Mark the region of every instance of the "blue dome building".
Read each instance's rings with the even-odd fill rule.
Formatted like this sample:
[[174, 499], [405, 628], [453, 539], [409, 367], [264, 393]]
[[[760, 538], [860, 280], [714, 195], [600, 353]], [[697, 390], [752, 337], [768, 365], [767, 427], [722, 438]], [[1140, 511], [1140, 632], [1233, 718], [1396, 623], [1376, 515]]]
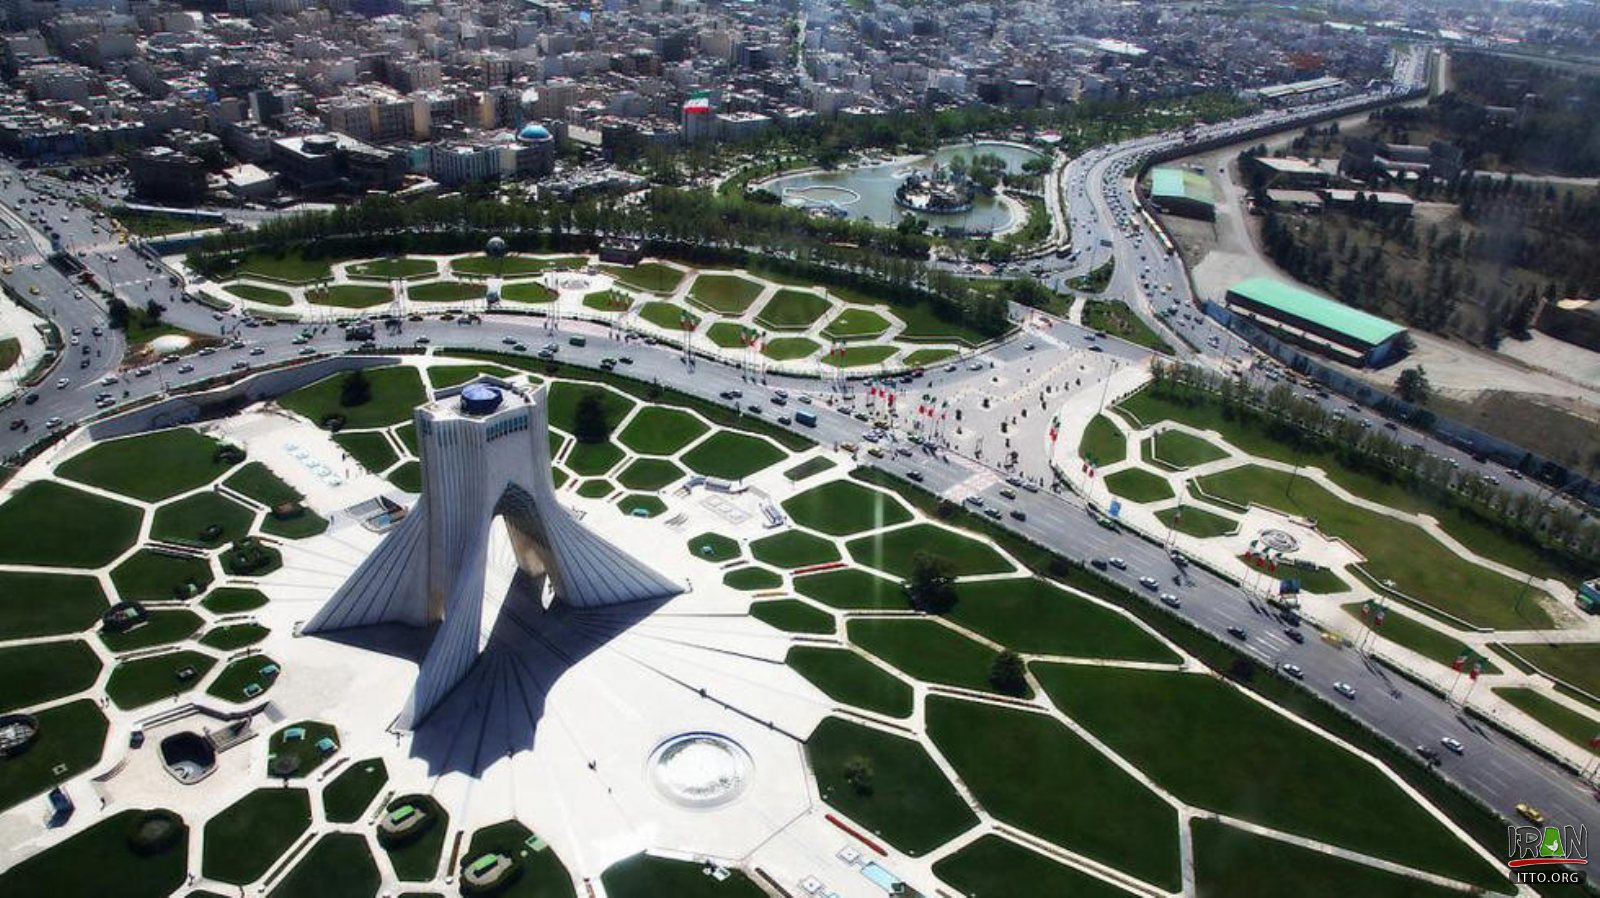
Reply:
[[519, 132], [517, 136], [518, 140], [531, 143], [539, 143], [553, 140], [553, 137], [548, 129], [538, 123], [527, 123]]

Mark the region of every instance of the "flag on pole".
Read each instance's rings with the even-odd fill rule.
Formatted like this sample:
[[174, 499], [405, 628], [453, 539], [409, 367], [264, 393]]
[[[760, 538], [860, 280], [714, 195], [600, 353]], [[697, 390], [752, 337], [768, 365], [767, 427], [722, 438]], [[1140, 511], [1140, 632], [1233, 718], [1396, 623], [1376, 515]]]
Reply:
[[1475, 661], [1469, 673], [1470, 678], [1475, 682], [1478, 678], [1482, 671], [1483, 665], [1482, 659]]
[[1471, 651], [1464, 648], [1462, 651], [1451, 664], [1452, 669], [1458, 673], [1462, 671], [1467, 661]]
[[1375, 626], [1381, 627], [1386, 617], [1386, 610], [1383, 606], [1379, 606], [1375, 614], [1374, 623]]

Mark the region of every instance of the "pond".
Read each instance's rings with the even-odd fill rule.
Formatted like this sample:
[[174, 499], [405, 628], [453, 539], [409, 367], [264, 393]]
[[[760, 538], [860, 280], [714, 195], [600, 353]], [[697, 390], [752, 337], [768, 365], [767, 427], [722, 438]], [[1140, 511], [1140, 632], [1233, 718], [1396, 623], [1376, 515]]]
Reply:
[[[1020, 172], [1024, 163], [1042, 155], [1020, 146], [991, 142], [951, 144], [928, 156], [837, 171], [816, 171], [774, 178], [758, 185], [780, 196], [786, 204], [828, 210], [852, 219], [863, 220], [886, 226], [894, 226], [905, 213], [895, 202], [895, 192], [901, 181], [915, 170], [928, 170], [934, 162], [945, 166], [958, 156], [970, 158], [982, 154], [992, 154], [1004, 160], [1008, 172]], [[1012, 208], [1000, 199], [980, 192], [969, 211], [926, 216], [932, 229], [957, 228], [972, 232], [1000, 232], [1013, 225]]]

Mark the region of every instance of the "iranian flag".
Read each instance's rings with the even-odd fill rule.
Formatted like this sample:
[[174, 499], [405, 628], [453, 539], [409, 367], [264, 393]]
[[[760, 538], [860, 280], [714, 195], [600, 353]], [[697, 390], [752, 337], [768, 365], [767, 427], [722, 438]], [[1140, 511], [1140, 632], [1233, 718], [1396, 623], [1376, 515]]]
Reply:
[[685, 102], [683, 106], [684, 115], [710, 114], [711, 110], [711, 103], [709, 97], [701, 95], [693, 97]]
[[1459, 673], [1462, 671], [1470, 655], [1470, 651], [1464, 647], [1462, 651], [1451, 664], [1452, 669]]

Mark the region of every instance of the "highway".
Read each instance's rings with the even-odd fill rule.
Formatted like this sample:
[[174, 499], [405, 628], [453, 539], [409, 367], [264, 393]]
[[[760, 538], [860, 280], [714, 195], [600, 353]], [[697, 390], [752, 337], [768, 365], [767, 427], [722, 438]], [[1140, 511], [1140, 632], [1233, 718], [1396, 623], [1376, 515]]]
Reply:
[[[1554, 822], [1600, 826], [1600, 811], [1589, 786], [1512, 741], [1465, 721], [1453, 707], [1350, 650], [1330, 645], [1306, 625], [1303, 644], [1288, 637], [1286, 624], [1243, 590], [1203, 570], [1180, 570], [1161, 547], [1130, 533], [1100, 527], [1073, 495], [1017, 490], [1015, 500], [1002, 497], [1006, 472], [948, 451], [896, 443], [892, 431], [880, 441], [884, 459], [858, 452], [859, 461], [902, 475], [917, 474], [926, 489], [960, 502], [974, 495], [999, 511], [997, 522], [1074, 560], [1123, 558], [1127, 570], [1108, 569], [1109, 579], [1156, 603], [1156, 591], [1171, 592], [1182, 604], [1171, 611], [1270, 667], [1293, 663], [1303, 671], [1302, 685], [1404, 746], [1439, 747], [1440, 737], [1453, 736], [1466, 746], [1461, 756], [1442, 750], [1442, 773], [1511, 819], [1517, 802], [1533, 803]], [[82, 331], [31, 405], [21, 400], [0, 410], [0, 456], [9, 457], [43, 435], [47, 420], [58, 417], [69, 427], [96, 413], [95, 395], [108, 392], [118, 405], [222, 374], [292, 361], [306, 354], [336, 354], [351, 347], [337, 330], [319, 326], [303, 345], [300, 325], [255, 323], [178, 299], [166, 276], [108, 234], [88, 210], [40, 197], [0, 167], [0, 198], [11, 239], [0, 230], [0, 248], [14, 271], [0, 277], [39, 306], [64, 332]], [[724, 363], [685, 360], [673, 347], [613, 336], [603, 325], [572, 320], [551, 331], [543, 318], [490, 313], [475, 324], [431, 318], [378, 328], [379, 349], [455, 347], [502, 351], [519, 342], [532, 348], [555, 342], [560, 361], [593, 368], [605, 357], [630, 359], [618, 372], [643, 381], [657, 381], [714, 402], [733, 389], [745, 394], [735, 402], [769, 420], [794, 409], [772, 404], [773, 390], [808, 396], [819, 413], [816, 429], [794, 428], [826, 444], [853, 442], [864, 446], [868, 426], [849, 414], [865, 407], [861, 386], [771, 375], [762, 379]], [[1077, 258], [1049, 261], [1042, 277], [1063, 280], [1115, 256], [1118, 273], [1110, 295], [1135, 296], [1134, 306], [1152, 315], [1158, 302], [1192, 308], [1180, 262], [1151, 251], [1151, 239], [1106, 227], [1127, 209], [1125, 169], [1169, 134], [1089, 153], [1069, 165], [1063, 175]], [[148, 375], [118, 368], [124, 350], [120, 335], [106, 328], [101, 303], [41, 258], [38, 229], [23, 231], [16, 216], [34, 211], [51, 224], [67, 248], [134, 305], [154, 298], [168, 304], [167, 320], [190, 331], [229, 338], [219, 349], [148, 367]], [[923, 393], [942, 397], [981, 387], [993, 373], [1020, 364], [1045, 364], [1052, 353], [1078, 353], [1091, 340], [1089, 331], [1056, 322], [1049, 340], [1030, 350], [1025, 332], [983, 356], [996, 367], [940, 369], [899, 387], [907, 397]], [[1146, 352], [1115, 341], [1103, 341], [1104, 351], [1123, 361], [1138, 361]], [[1203, 321], [1190, 325], [1193, 344], [1206, 350], [1212, 326]], [[1342, 697], [1331, 689], [1335, 681], [1351, 684], [1355, 698]], [[1223, 134], [1248, 127], [1238, 122], [1212, 126]], [[574, 332], [589, 337], [583, 348], [566, 344]], [[1154, 578], [1159, 590], [1141, 588], [1139, 577]], [[1221, 358], [1213, 346], [1205, 355], [1214, 364]], [[1247, 632], [1243, 640], [1228, 634], [1234, 626]]]

